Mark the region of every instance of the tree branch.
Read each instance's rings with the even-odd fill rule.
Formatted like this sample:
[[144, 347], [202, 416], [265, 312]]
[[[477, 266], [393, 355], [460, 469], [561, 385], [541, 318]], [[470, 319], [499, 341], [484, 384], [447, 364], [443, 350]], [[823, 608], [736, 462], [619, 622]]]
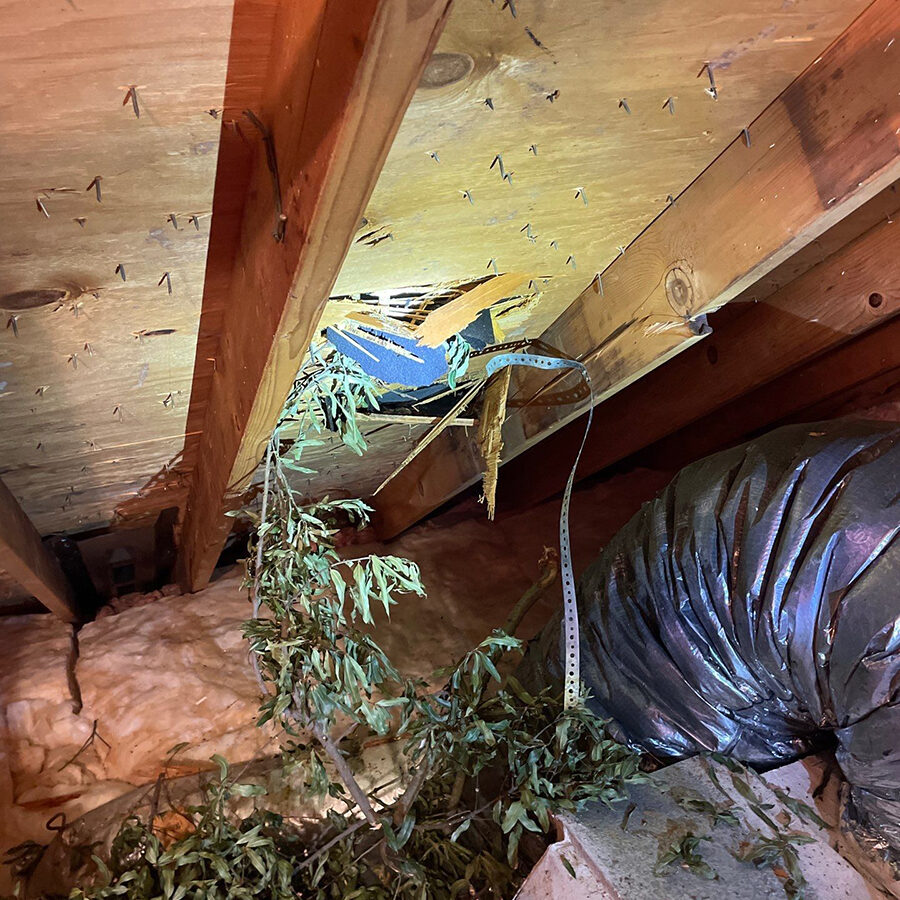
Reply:
[[377, 819], [368, 798], [359, 785], [345, 759], [336, 745], [318, 722], [311, 722], [310, 730], [334, 764], [339, 776], [344, 783], [353, 799], [369, 824], [374, 827], [378, 824]]
[[461, 801], [463, 790], [465, 785], [466, 773], [461, 770], [456, 775], [447, 806], [448, 812], [452, 812], [457, 809]]
[[395, 825], [399, 826], [405, 819], [416, 798], [421, 790], [428, 775], [430, 768], [427, 759], [424, 759], [403, 794], [398, 801], [393, 816], [393, 821]]
[[[272, 446], [275, 436], [273, 435], [268, 444], [266, 456], [266, 461], [260, 523], [257, 539], [258, 543], [257, 549], [252, 598], [252, 611], [254, 620], [259, 618], [260, 603], [259, 590], [263, 560], [264, 534], [261, 533], [266, 521], [272, 457]], [[251, 663], [258, 686], [263, 696], [269, 696], [269, 691], [260, 671], [257, 653], [251, 647], [250, 654]]]
[[507, 634], [513, 636], [527, 613], [544, 592], [557, 578], [559, 571], [559, 558], [558, 553], [554, 548], [545, 547], [539, 563], [540, 574], [538, 580], [527, 589], [511, 612], [503, 627], [503, 631]]

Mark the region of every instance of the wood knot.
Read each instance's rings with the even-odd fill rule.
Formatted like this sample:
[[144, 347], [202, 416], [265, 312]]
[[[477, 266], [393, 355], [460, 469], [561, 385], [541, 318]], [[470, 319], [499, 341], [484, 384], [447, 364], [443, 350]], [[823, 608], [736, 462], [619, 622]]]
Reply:
[[466, 53], [457, 53], [437, 52], [432, 55], [426, 66], [419, 83], [418, 88], [431, 89], [440, 88], [455, 84], [467, 78], [472, 72], [474, 68], [474, 59]]
[[0, 294], [0, 309], [8, 311], [21, 311], [40, 307], [55, 303], [61, 303], [69, 299], [71, 292], [65, 289], [32, 289]]
[[689, 277], [685, 270], [679, 266], [673, 266], [667, 273], [665, 281], [666, 296], [673, 309], [677, 314], [688, 317], [692, 314], [694, 302], [694, 290]]

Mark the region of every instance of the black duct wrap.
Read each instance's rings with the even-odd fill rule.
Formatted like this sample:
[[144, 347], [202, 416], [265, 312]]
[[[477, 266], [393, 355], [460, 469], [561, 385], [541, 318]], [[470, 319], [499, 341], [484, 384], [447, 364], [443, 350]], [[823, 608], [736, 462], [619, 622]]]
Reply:
[[[713, 749], [758, 766], [771, 766], [820, 745], [825, 730], [836, 734], [838, 761], [848, 781], [859, 821], [880, 833], [900, 851], [900, 426], [896, 423], [840, 421], [785, 428], [685, 467], [658, 497], [646, 504], [614, 538], [585, 573], [579, 585], [582, 675], [595, 713], [613, 720], [625, 741], [670, 759]], [[562, 684], [561, 622], [558, 615], [530, 646], [520, 673], [527, 684]]]

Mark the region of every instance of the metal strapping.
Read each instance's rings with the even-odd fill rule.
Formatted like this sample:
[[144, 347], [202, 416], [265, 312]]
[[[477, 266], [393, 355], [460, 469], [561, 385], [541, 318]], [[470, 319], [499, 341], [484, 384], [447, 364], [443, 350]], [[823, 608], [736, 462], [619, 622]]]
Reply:
[[578, 705], [580, 690], [580, 652], [578, 616], [569, 531], [569, 515], [571, 496], [578, 464], [585, 445], [592, 419], [593, 407], [593, 392], [589, 372], [581, 362], [569, 359], [538, 356], [524, 353], [505, 353], [492, 358], [486, 365], [486, 371], [489, 376], [504, 366], [523, 365], [547, 370], [569, 368], [580, 372], [588, 387], [590, 398], [590, 404], [584, 434], [569, 475], [562, 502], [559, 530], [560, 542], [560, 559], [564, 605], [565, 665], [564, 698], [564, 709], [572, 709]]

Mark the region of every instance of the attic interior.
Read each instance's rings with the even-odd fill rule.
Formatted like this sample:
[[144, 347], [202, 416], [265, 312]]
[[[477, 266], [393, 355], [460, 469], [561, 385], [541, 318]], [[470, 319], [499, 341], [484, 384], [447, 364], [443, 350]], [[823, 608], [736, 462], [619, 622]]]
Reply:
[[580, 898], [900, 898], [900, 225], [900, 2], [891, 0], [402, 0], [0, 0], [2, 112], [0, 190], [0, 848], [0, 896], [36, 898]]

